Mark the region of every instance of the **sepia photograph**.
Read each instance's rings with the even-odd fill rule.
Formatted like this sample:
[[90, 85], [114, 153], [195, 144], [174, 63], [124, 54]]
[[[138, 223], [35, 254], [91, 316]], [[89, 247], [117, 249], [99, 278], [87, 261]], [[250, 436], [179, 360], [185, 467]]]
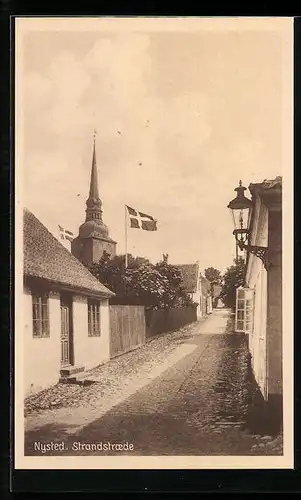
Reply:
[[15, 468], [52, 469], [293, 468], [293, 42], [293, 20], [289, 18], [139, 18], [98, 17], [92, 18], [19, 17], [15, 21], [15, 187], [16, 239], [15, 318]]

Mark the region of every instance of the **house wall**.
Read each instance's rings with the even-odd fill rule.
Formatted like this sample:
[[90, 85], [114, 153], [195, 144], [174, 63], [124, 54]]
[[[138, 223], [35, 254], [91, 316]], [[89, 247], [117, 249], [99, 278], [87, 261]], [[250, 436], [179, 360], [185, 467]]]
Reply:
[[100, 316], [101, 336], [88, 336], [88, 301], [87, 297], [81, 296], [73, 296], [73, 333], [74, 355], [74, 364], [77, 366], [82, 366], [86, 369], [92, 368], [109, 359], [109, 337], [110, 333], [109, 320], [109, 307], [107, 298], [100, 302]]
[[202, 290], [201, 296], [202, 304], [201, 311], [202, 309], [201, 313], [202, 311], [202, 316], [206, 315], [207, 313], [207, 294]]
[[198, 304], [196, 310], [197, 318], [198, 318], [202, 317], [203, 313], [202, 312], [202, 299], [201, 290], [200, 292], [199, 290], [192, 294], [192, 300], [196, 303]]
[[208, 296], [207, 297], [207, 314], [208, 314], [212, 313], [213, 307], [212, 300], [212, 296], [210, 295]]
[[267, 399], [267, 351], [266, 328], [267, 314], [266, 316], [267, 306], [267, 273], [259, 258], [253, 256], [256, 261], [253, 276], [249, 283], [249, 287], [254, 289], [254, 301], [253, 324], [253, 331], [249, 338], [249, 346], [251, 357], [252, 366], [255, 378], [265, 399]]
[[[254, 290], [253, 319], [253, 330], [249, 337], [249, 347], [251, 355], [251, 361], [254, 375], [264, 399], [267, 399], [267, 272], [260, 258], [250, 252], [249, 257], [246, 278], [246, 285], [250, 288]], [[268, 242], [268, 211], [266, 206], [261, 201], [258, 197], [255, 205], [253, 229], [251, 239], [251, 245], [267, 246]]]
[[[49, 296], [49, 325], [50, 335], [46, 338], [33, 338], [32, 305], [32, 296], [29, 288], [24, 287], [23, 300], [24, 328], [24, 395], [40, 391], [57, 383], [60, 377], [61, 361], [61, 326], [60, 293], [51, 292]], [[88, 337], [88, 316], [87, 297], [83, 296], [73, 295], [72, 312], [73, 340], [73, 356], [74, 364], [89, 369], [109, 359], [109, 337], [110, 333], [109, 320], [109, 308], [107, 299], [101, 300], [100, 311], [101, 333], [100, 337]]]
[[211, 286], [209, 282], [205, 277], [201, 277], [200, 280], [200, 284], [201, 304], [202, 304], [201, 308], [202, 316], [208, 314], [212, 312], [213, 305], [212, 300], [212, 296], [210, 292], [211, 290]]
[[192, 300], [198, 304], [196, 311], [197, 315], [197, 318], [200, 318], [205, 315], [208, 314], [212, 313], [213, 307], [213, 305], [212, 296], [207, 294], [207, 292], [204, 294], [203, 290], [197, 290], [196, 292], [192, 294]]
[[209, 295], [202, 293], [200, 293], [199, 297], [199, 301], [201, 304], [201, 305], [197, 312], [199, 315], [199, 317], [201, 317], [207, 314], [213, 313], [212, 312], [213, 308], [212, 297]]
[[24, 391], [25, 395], [42, 390], [58, 382], [59, 378], [60, 362], [60, 298], [59, 294], [52, 293], [49, 298], [50, 337], [44, 338], [33, 338], [32, 307], [32, 298], [30, 290], [24, 286], [23, 297], [24, 333]]
[[282, 394], [282, 215], [280, 211], [271, 211], [269, 214], [269, 262], [268, 285], [268, 308], [267, 313], [268, 317], [267, 326], [267, 339], [269, 356], [268, 357], [268, 391], [270, 399]]
[[248, 268], [246, 275], [246, 284], [255, 290], [254, 303], [253, 332], [249, 337], [249, 346], [252, 357], [252, 364], [255, 377], [265, 400], [267, 400], [276, 421], [276, 412], [281, 419], [282, 405], [281, 401], [282, 395], [282, 215], [281, 211], [268, 208], [258, 199], [255, 206], [252, 245], [268, 246], [268, 270], [265, 269], [260, 259], [253, 254], [249, 254]]

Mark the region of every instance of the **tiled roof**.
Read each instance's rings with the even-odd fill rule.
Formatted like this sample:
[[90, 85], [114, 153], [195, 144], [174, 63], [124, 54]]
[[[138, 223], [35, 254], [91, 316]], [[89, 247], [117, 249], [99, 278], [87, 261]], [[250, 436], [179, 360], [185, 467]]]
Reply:
[[48, 230], [29, 210], [25, 209], [23, 218], [24, 222], [23, 232], [24, 238], [24, 273], [25, 277], [41, 278], [58, 284], [67, 286], [79, 291], [99, 293], [100, 295], [111, 296], [115, 294], [98, 281], [79, 260], [72, 255]]
[[278, 176], [274, 179], [270, 180], [266, 179], [262, 182], [258, 183], [251, 183], [249, 186], [250, 191], [253, 192], [251, 191], [255, 188], [265, 189], [269, 189], [277, 187], [281, 188], [282, 186], [282, 176]]
[[192, 293], [196, 292], [197, 288], [198, 280], [198, 267], [199, 269], [198, 263], [193, 263], [195, 264], [189, 264], [175, 265], [175, 268], [176, 267], [181, 271], [184, 283], [185, 283], [185, 287], [188, 293]]
[[277, 176], [275, 179], [271, 180], [269, 180], [265, 179], [262, 184], [263, 184], [263, 187], [271, 188], [277, 186], [282, 186], [282, 176]]

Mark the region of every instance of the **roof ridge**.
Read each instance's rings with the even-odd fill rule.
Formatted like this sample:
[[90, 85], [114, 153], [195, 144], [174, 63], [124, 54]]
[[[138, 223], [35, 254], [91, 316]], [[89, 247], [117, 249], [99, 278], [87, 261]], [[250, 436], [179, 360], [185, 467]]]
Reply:
[[176, 264], [170, 264], [176, 267], [183, 266], [198, 266], [199, 264], [198, 262], [194, 262], [192, 263]]

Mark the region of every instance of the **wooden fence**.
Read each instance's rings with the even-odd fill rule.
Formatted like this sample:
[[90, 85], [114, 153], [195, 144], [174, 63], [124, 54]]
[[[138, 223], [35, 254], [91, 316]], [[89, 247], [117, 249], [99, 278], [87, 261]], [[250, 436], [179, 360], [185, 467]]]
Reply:
[[174, 330], [180, 328], [189, 323], [193, 322], [197, 320], [197, 310], [195, 306], [191, 306], [186, 308], [176, 308], [169, 310], [150, 310], [146, 311], [146, 340], [158, 334]]
[[146, 336], [145, 333], [145, 315], [144, 306], [134, 305], [110, 305], [110, 356], [111, 358], [131, 350], [136, 347], [145, 343]]
[[191, 306], [183, 309], [177, 308], [169, 310], [145, 310], [145, 307], [140, 305], [114, 305], [110, 304], [110, 357], [112, 358], [116, 356], [129, 351], [143, 344], [149, 339], [159, 334], [180, 328], [187, 324], [197, 320], [197, 314], [196, 307]]

